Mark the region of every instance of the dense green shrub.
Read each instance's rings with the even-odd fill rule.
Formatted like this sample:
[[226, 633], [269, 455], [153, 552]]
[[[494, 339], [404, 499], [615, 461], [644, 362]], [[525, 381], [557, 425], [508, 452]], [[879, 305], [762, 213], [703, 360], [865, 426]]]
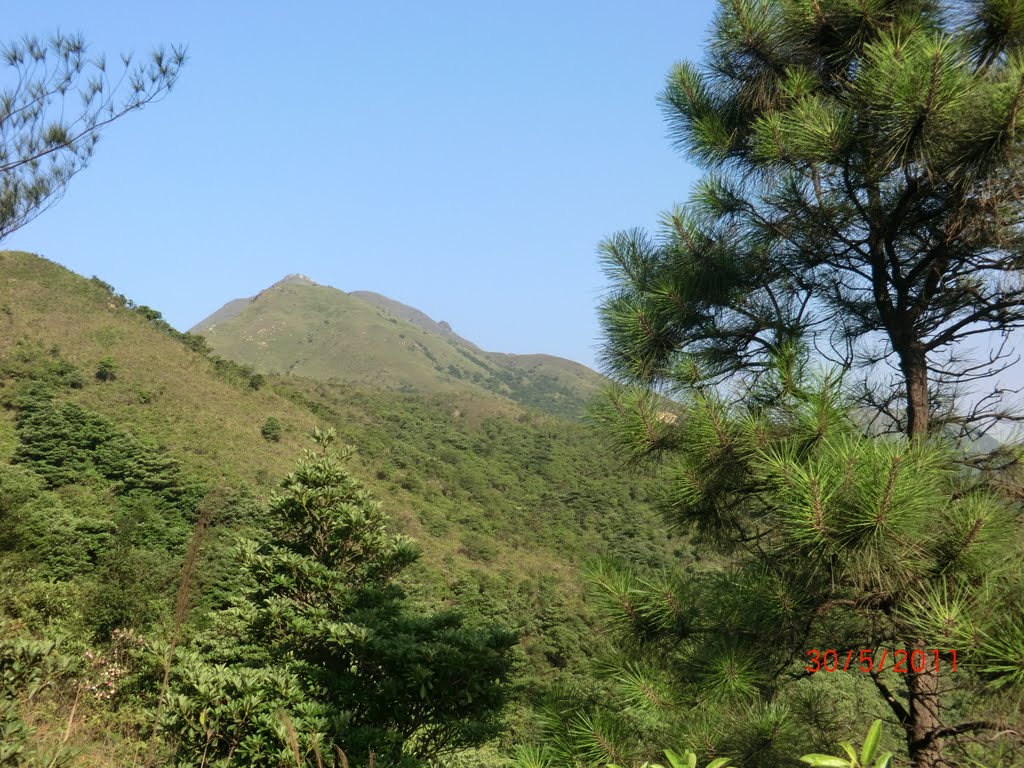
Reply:
[[37, 342], [24, 339], [17, 340], [12, 348], [0, 361], [0, 375], [20, 381], [30, 381], [44, 383], [54, 388], [68, 387], [77, 389], [84, 386], [84, 378], [79, 370], [69, 361], [63, 357], [56, 345], [47, 349]]
[[111, 357], [107, 356], [100, 359], [95, 375], [96, 379], [105, 382], [116, 380], [117, 365]]
[[[243, 542], [241, 560], [252, 581], [242, 605], [219, 618], [233, 626], [232, 633], [222, 633], [216, 654], [233, 660], [232, 676], [225, 682], [214, 667], [193, 666], [179, 671], [168, 726], [182, 756], [205, 753], [212, 759], [226, 759], [233, 744], [256, 743], [271, 756], [287, 750], [288, 730], [278, 712], [287, 702], [282, 691], [298, 689], [287, 716], [321, 734], [307, 736], [310, 750], [315, 743], [332, 765], [339, 747], [357, 764], [373, 752], [386, 765], [418, 765], [427, 758], [486, 741], [499, 732], [515, 635], [499, 628], [470, 629], [456, 613], [429, 614], [412, 609], [394, 579], [419, 556], [410, 539], [389, 533], [379, 505], [339, 463], [345, 457], [330, 450], [334, 432], [316, 433], [321, 452], [308, 452], [271, 502], [271, 542]], [[283, 703], [240, 724], [236, 710], [225, 715], [235, 736], [211, 741], [206, 730], [193, 728], [190, 712], [212, 712], [226, 705], [224, 685], [240, 686], [243, 678], [248, 681], [238, 697], [254, 696], [252, 712], [265, 710], [258, 688], [276, 685], [272, 699]]]
[[0, 768], [14, 768], [43, 765], [59, 768], [68, 764], [70, 753], [44, 755], [32, 748], [30, 739], [32, 732], [21, 717], [20, 704], [25, 700], [33, 698], [43, 689], [56, 683], [71, 666], [70, 659], [58, 652], [56, 643], [51, 640], [37, 640], [24, 636], [0, 617]]
[[278, 442], [282, 435], [282, 428], [279, 420], [272, 416], [266, 419], [261, 428], [261, 434], [264, 439], [271, 442]]
[[295, 674], [283, 668], [263, 669], [228, 667], [206, 663], [197, 654], [186, 654], [175, 667], [174, 693], [162, 723], [165, 733], [169, 734], [169, 746], [175, 756], [175, 765], [184, 768], [214, 765], [240, 764], [250, 768], [279, 768], [283, 765], [296, 765], [295, 749], [302, 766], [317, 764], [314, 752], [325, 753], [334, 765], [334, 756], [328, 752], [324, 734], [327, 726], [327, 713], [320, 703], [308, 699], [303, 685]]
[[178, 464], [162, 450], [115, 428], [110, 421], [75, 404], [58, 402], [53, 386], [45, 381], [25, 381], [11, 402], [16, 410], [17, 441], [11, 465], [0, 465], [0, 548], [28, 567], [18, 578], [47, 580], [52, 585], [73, 581], [79, 591], [77, 610], [66, 617], [80, 634], [106, 637], [119, 626], [145, 627], [169, 609], [164, 597], [173, 593], [180, 568], [180, 555], [205, 489], [183, 474]]
[[185, 480], [177, 462], [160, 449], [116, 429], [108, 419], [72, 403], [58, 403], [52, 390], [43, 384], [33, 383], [23, 388], [15, 402], [19, 442], [13, 462], [29, 467], [44, 479], [50, 487], [99, 479], [114, 484], [116, 492], [123, 495], [136, 491], [151, 492], [182, 513], [189, 512], [203, 492], [198, 486]]

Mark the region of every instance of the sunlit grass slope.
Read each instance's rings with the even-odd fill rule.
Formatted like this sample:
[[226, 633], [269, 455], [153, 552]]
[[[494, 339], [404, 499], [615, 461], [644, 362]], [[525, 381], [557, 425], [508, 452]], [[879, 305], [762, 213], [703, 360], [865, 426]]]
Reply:
[[548, 355], [511, 355], [487, 353], [455, 334], [447, 324], [436, 322], [418, 310], [370, 291], [348, 293], [318, 284], [300, 276], [290, 276], [249, 300], [234, 300], [191, 329], [205, 337], [216, 353], [254, 366], [261, 371], [339, 381], [403, 392], [471, 394], [487, 391], [555, 414], [578, 416], [605, 381], [599, 374], [577, 363]]
[[[305, 436], [317, 422], [313, 414], [267, 388], [255, 390], [217, 375], [211, 361], [156, 329], [145, 317], [120, 305], [102, 282], [84, 278], [54, 263], [26, 253], [0, 251], [0, 357], [7, 358], [17, 354], [19, 345], [42, 345], [72, 362], [83, 373], [83, 387], [67, 391], [65, 397], [111, 418], [134, 433], [167, 447], [187, 468], [212, 481], [264, 485], [289, 469], [299, 451], [309, 443]], [[260, 437], [261, 424], [272, 414], [286, 426], [280, 443], [269, 443]], [[116, 366], [116, 378], [102, 383], [94, 375], [101, 359], [109, 356]], [[5, 440], [0, 428], [0, 447]]]
[[[72, 362], [82, 374], [82, 387], [63, 390], [59, 396], [108, 417], [117, 427], [165, 448], [188, 472], [209, 485], [249, 486], [264, 499], [310, 441], [305, 437], [315, 425], [332, 426], [359, 450], [353, 468], [380, 498], [400, 529], [418, 539], [425, 554], [409, 588], [431, 602], [443, 601], [520, 628], [535, 669], [565, 665], [582, 653], [589, 613], [580, 596], [579, 566], [596, 555], [611, 554], [635, 563], [663, 562], [674, 550], [644, 502], [644, 481], [629, 477], [587, 425], [533, 409], [462, 380], [449, 390], [423, 394], [376, 388], [378, 369], [359, 358], [371, 345], [349, 343], [343, 359], [366, 377], [362, 386], [295, 376], [272, 376], [257, 390], [162, 329], [151, 313], [128, 306], [100, 280], [83, 278], [49, 261], [24, 253], [4, 252], [0, 254], [0, 361], [8, 375], [0, 378], [0, 397], [17, 389], [19, 359], [44, 352]], [[402, 333], [410, 345], [431, 343], [437, 355], [458, 356], [426, 331], [394, 321], [375, 307], [324, 287], [282, 286], [263, 318], [279, 325], [281, 337], [293, 339], [300, 308], [314, 307], [341, 328], [351, 318], [391, 342]], [[0, 411], [0, 460], [9, 460], [17, 443], [11, 412]], [[279, 443], [261, 437], [261, 425], [272, 415], [284, 429]], [[310, 349], [308, 374], [318, 370], [313, 353], [331, 337], [345, 344], [345, 333], [330, 331]], [[101, 382], [94, 375], [104, 357], [115, 363], [115, 379]], [[410, 365], [408, 375], [431, 383], [432, 367]], [[401, 346], [387, 351], [398, 360], [425, 354]]]

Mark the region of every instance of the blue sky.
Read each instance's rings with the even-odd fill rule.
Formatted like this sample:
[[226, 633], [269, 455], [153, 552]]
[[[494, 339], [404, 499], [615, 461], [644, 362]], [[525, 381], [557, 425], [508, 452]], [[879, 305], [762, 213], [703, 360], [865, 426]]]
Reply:
[[13, 2], [4, 7], [7, 36], [81, 31], [96, 52], [146, 51], [157, 43], [187, 43], [191, 58], [174, 92], [164, 101], [123, 119], [106, 132], [89, 167], [74, 179], [63, 202], [3, 242], [3, 247], [35, 251], [87, 276], [97, 274], [137, 302], [159, 308], [173, 325], [184, 330], [232, 298], [254, 294], [288, 273], [299, 272], [343, 290], [374, 290], [421, 309], [487, 349], [506, 352], [546, 352], [593, 364], [599, 336], [594, 307], [604, 285], [595, 254], [596, 243], [617, 229], [655, 225], [659, 212], [686, 198], [697, 174], [670, 146], [656, 97], [674, 60], [699, 57], [714, 3], [703, 2], [375, 2], [264, 2], [86, 3], [79, 2]]

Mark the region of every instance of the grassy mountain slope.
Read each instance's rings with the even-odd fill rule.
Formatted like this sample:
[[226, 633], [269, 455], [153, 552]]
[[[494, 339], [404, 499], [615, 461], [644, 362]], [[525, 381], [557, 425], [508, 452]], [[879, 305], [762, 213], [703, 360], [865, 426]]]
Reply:
[[[258, 484], [285, 472], [306, 442], [305, 434], [317, 423], [314, 415], [267, 389], [255, 390], [219, 375], [211, 361], [157, 330], [142, 314], [126, 309], [102, 281], [86, 279], [39, 257], [19, 252], [0, 252], [0, 358], [12, 363], [27, 349], [39, 347], [57, 352], [81, 370], [84, 386], [66, 391], [67, 399], [114, 419], [135, 433], [167, 447], [188, 469], [217, 482]], [[262, 421], [273, 413], [287, 425], [281, 442], [270, 444], [260, 438]], [[110, 357], [118, 367], [115, 380], [101, 383], [93, 377], [101, 358]], [[1, 384], [6, 390], [15, 383], [10, 377]]]
[[[524, 646], [535, 670], [568, 664], [585, 642], [587, 611], [579, 596], [579, 565], [593, 555], [614, 554], [639, 563], [668, 556], [674, 547], [660, 532], [651, 512], [640, 501], [646, 494], [641, 481], [623, 480], [621, 468], [586, 425], [531, 410], [464, 381], [458, 389], [426, 395], [367, 388], [293, 376], [273, 377], [256, 390], [245, 373], [196, 351], [165, 328], [151, 309], [131, 306], [98, 279], [87, 280], [51, 262], [25, 253], [1, 252], [0, 263], [0, 402], [0, 462], [9, 462], [20, 444], [15, 424], [17, 393], [56, 361], [73, 365], [78, 382], [57, 392], [56, 404], [71, 403], [106, 419], [114, 429], [153, 446], [181, 464], [183, 474], [206, 487], [248, 488], [264, 499], [309, 442], [305, 437], [314, 425], [333, 426], [360, 450], [353, 467], [383, 502], [399, 528], [419, 539], [425, 555], [417, 570], [414, 590], [430, 601], [450, 602], [524, 629]], [[270, 309], [321, 302], [324, 311], [340, 322], [347, 312], [378, 330], [397, 324], [378, 309], [329, 288], [289, 283], [277, 288]], [[284, 427], [280, 442], [265, 441], [259, 429], [270, 415]], [[94, 375], [103, 357], [117, 365], [115, 379], [101, 382]], [[422, 330], [403, 328], [407, 340], [440, 343]], [[293, 333], [287, 314], [276, 316], [282, 335]]]
[[456, 334], [449, 324], [444, 321], [435, 321], [423, 312], [415, 308], [375, 292], [367, 291], [352, 291], [349, 295], [380, 307], [402, 320], [444, 337], [451, 341], [465, 346], [476, 352], [482, 351], [470, 341]]
[[577, 363], [546, 355], [508, 355], [487, 353], [454, 333], [446, 323], [437, 323], [420, 311], [370, 291], [347, 293], [292, 276], [268, 288], [247, 302], [233, 301], [191, 329], [204, 336], [217, 354], [255, 366], [259, 370], [408, 392], [466, 394], [489, 392], [560, 415], [578, 415], [603, 384], [602, 376]]
[[[584, 401], [592, 397], [607, 382], [602, 376], [588, 367], [567, 359], [545, 354], [514, 354], [482, 351], [479, 347], [455, 333], [445, 321], [437, 322], [419, 310], [379, 294], [366, 291], [357, 291], [349, 294], [379, 306], [401, 319], [470, 349], [498, 366], [504, 373], [497, 376], [504, 379], [510, 388], [502, 394], [512, 394], [513, 399], [521, 399], [515, 383], [518, 377], [527, 387], [531, 381], [549, 380], [550, 384], [571, 393], [577, 398]], [[543, 408], [548, 404], [542, 401], [535, 403], [525, 399], [527, 403]]]
[[336, 378], [352, 383], [408, 391], [484, 391], [470, 382], [460, 382], [442, 371], [452, 368], [483, 376], [488, 371], [440, 337], [398, 319], [379, 308], [331, 287], [282, 282], [260, 293], [238, 314], [214, 324], [200, 323], [192, 331], [203, 334], [217, 354], [252, 365], [265, 372], [326, 379]]

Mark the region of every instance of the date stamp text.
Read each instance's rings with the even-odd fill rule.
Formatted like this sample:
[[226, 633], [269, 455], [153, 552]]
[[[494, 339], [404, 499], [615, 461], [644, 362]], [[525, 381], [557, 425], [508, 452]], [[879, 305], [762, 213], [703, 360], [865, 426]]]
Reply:
[[811, 649], [807, 651], [808, 663], [805, 667], [806, 671], [813, 674], [818, 672], [857, 671], [864, 673], [879, 673], [887, 670], [901, 674], [915, 673], [922, 674], [928, 671], [939, 673], [944, 664], [953, 672], [957, 671], [957, 650], [921, 649], [883, 649], [865, 649], [844, 651]]

